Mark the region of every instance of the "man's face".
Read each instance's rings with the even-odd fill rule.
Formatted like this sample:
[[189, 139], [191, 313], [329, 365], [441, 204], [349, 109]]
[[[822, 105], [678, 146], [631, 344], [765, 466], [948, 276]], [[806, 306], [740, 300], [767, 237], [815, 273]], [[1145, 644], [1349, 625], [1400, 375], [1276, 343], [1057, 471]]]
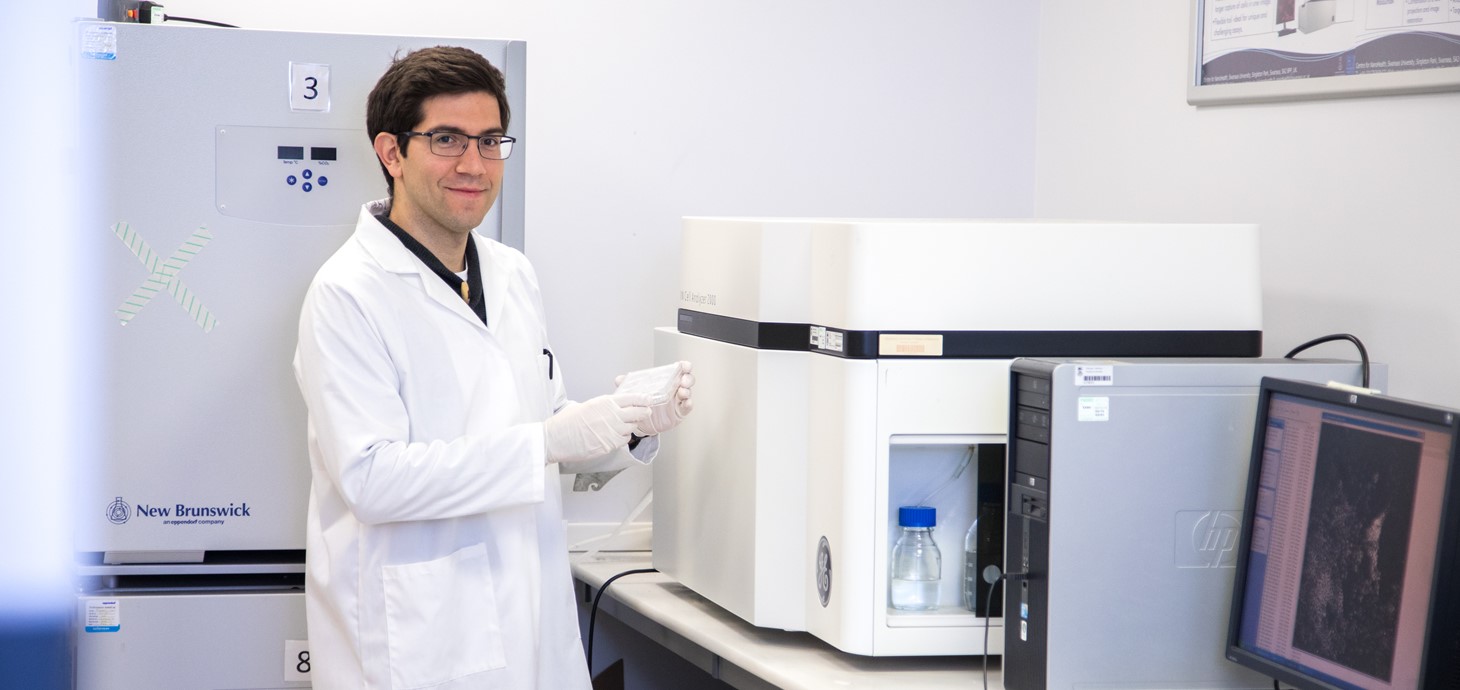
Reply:
[[[401, 155], [393, 133], [382, 133], [376, 137], [376, 150], [395, 181], [391, 218], [414, 234], [464, 236], [479, 225], [499, 194], [506, 161], [485, 159], [480, 154], [476, 140], [472, 140], [465, 153], [458, 157], [439, 155], [431, 152], [429, 137], [411, 137], [408, 155]], [[411, 130], [418, 132], [453, 132], [475, 136], [504, 133], [497, 98], [483, 92], [435, 96], [423, 101], [423, 119]]]

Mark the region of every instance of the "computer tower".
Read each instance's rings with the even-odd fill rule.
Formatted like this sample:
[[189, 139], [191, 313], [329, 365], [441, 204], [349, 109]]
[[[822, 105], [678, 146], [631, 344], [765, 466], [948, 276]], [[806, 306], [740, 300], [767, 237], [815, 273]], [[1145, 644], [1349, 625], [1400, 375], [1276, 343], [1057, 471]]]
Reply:
[[[1269, 688], [1272, 681], [1224, 659], [1225, 638], [1258, 390], [1263, 376], [1359, 385], [1361, 364], [1331, 360], [1130, 358], [1093, 360], [1027, 358], [1011, 364], [1007, 511], [1003, 680], [1007, 690], [1034, 690], [1096, 687]], [[1386, 369], [1375, 365], [1370, 384], [1383, 388]]]

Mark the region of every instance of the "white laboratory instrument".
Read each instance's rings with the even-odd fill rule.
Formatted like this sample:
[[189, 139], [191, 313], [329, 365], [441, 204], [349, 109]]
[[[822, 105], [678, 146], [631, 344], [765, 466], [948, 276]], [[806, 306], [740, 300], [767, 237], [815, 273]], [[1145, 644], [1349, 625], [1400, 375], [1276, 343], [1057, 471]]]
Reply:
[[[1263, 376], [1323, 383], [1361, 384], [1361, 364], [1331, 360], [1253, 359], [1144, 359], [1065, 360], [1017, 359], [1012, 366], [1008, 506], [1006, 539], [1009, 580], [1003, 585], [1006, 613], [1003, 683], [1008, 690], [1071, 690], [1096, 687], [1165, 688], [1265, 688], [1273, 681], [1223, 658], [1259, 388]], [[1373, 364], [1369, 385], [1385, 388], [1388, 368]]]
[[[1002, 564], [1003, 462], [1007, 431], [1009, 361], [1029, 355], [1249, 357], [1261, 351], [1261, 309], [1256, 226], [1023, 221], [685, 218], [678, 328], [655, 331], [656, 362], [691, 360], [696, 368], [695, 413], [665, 441], [654, 467], [654, 566], [754, 625], [811, 632], [841, 650], [864, 655], [955, 655], [1002, 651], [999, 610], [970, 612], [961, 606], [963, 535], [980, 516], [980, 563]], [[899, 505], [936, 506], [944, 563], [937, 611], [901, 612], [888, 607], [889, 563]], [[983, 642], [984, 622], [994, 626], [987, 651]]]
[[1330, 26], [1335, 23], [1338, 0], [1305, 0], [1298, 9], [1298, 30], [1304, 33], [1310, 33]]
[[[366, 95], [397, 53], [447, 43], [474, 49], [506, 73], [513, 134], [525, 143], [525, 45], [521, 41], [322, 34], [85, 21], [77, 24], [83, 190], [89, 199], [79, 231], [97, 247], [98, 273], [86, 277], [94, 298], [84, 306], [97, 339], [96, 402], [105, 421], [105, 455], [80, 474], [76, 544], [83, 592], [77, 596], [76, 687], [278, 688], [307, 685], [309, 667], [302, 594], [304, 534], [309, 485], [305, 410], [291, 367], [302, 295], [318, 267], [351, 233], [362, 202], [386, 196], [382, 172], [364, 128]], [[521, 143], [507, 164], [503, 194], [481, 231], [522, 247], [525, 147]]]

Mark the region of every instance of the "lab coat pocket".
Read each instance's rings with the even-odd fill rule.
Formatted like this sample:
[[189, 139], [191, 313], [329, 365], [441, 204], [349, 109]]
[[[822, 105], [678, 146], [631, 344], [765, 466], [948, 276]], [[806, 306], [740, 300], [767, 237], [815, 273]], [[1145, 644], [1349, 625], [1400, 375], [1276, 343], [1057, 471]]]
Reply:
[[477, 544], [459, 550], [446, 557], [426, 562], [387, 566], [383, 570], [387, 635], [392, 688], [400, 689], [428, 687], [473, 674], [504, 667], [505, 659], [500, 622], [494, 598], [494, 588], [485, 546]]

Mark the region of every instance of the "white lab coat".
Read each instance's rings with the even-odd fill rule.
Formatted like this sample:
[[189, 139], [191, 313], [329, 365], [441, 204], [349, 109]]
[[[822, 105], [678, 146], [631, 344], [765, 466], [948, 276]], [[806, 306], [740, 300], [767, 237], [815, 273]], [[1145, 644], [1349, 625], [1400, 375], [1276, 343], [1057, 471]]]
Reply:
[[[589, 688], [570, 576], [558, 466], [545, 466], [542, 421], [567, 402], [557, 362], [549, 379], [548, 342], [538, 284], [530, 264], [520, 252], [476, 235], [490, 328], [486, 327], [463, 300], [372, 216], [388, 209], [381, 201], [363, 207], [355, 233], [318, 272], [304, 301], [294, 368], [309, 411], [309, 449], [312, 477], [307, 529], [306, 601], [313, 687], [321, 690], [375, 688]], [[622, 451], [573, 471], [599, 471], [632, 464], [635, 458]], [[657, 443], [647, 439], [634, 454], [650, 458]]]

